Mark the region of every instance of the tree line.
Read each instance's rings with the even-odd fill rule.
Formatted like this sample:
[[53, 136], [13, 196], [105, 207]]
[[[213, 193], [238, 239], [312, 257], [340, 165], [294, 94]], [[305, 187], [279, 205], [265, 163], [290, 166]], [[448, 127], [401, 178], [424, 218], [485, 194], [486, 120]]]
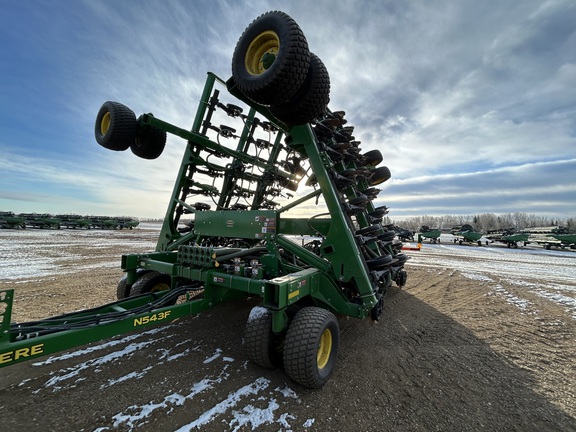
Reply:
[[493, 213], [482, 213], [484, 214], [472, 215], [416, 216], [403, 220], [393, 219], [389, 219], [388, 223], [392, 223], [397, 226], [417, 232], [422, 226], [426, 226], [443, 230], [449, 230], [453, 227], [465, 224], [470, 224], [479, 232], [508, 229], [512, 228], [518, 231], [528, 228], [538, 227], [561, 226], [568, 228], [570, 233], [576, 233], [576, 218], [559, 219], [524, 213], [511, 213], [498, 215]]

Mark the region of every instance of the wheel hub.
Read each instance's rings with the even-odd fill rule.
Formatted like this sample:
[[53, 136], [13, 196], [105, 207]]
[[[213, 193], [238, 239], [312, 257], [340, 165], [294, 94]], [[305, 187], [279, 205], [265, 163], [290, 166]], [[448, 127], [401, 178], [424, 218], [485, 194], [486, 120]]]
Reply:
[[159, 283], [155, 285], [154, 285], [150, 291], [151, 292], [157, 292], [164, 291], [170, 289], [170, 287], [168, 284], [164, 283]]
[[329, 329], [325, 329], [322, 334], [318, 345], [317, 358], [317, 364], [319, 369], [323, 369], [328, 363], [332, 349], [332, 335]]
[[257, 36], [250, 44], [246, 52], [245, 59], [245, 66], [247, 71], [252, 75], [260, 75], [270, 68], [274, 62], [278, 53], [280, 46], [280, 40], [277, 34], [272, 31], [265, 31]]
[[106, 135], [106, 134], [108, 131], [110, 126], [111, 118], [110, 112], [106, 112], [102, 119], [100, 127], [102, 135]]

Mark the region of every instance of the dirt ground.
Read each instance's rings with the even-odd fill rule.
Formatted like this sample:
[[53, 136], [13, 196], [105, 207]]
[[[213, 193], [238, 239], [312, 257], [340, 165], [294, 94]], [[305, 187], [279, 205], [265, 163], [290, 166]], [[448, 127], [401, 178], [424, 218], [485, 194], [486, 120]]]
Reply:
[[[307, 390], [292, 382], [282, 370], [266, 370], [248, 362], [242, 348], [242, 331], [251, 308], [259, 303], [257, 298], [222, 305], [209, 312], [129, 335], [121, 336], [64, 353], [0, 369], [0, 431], [94, 431], [117, 430], [170, 431], [177, 430], [352, 431], [576, 431], [576, 321], [562, 306], [536, 295], [528, 299], [538, 313], [529, 313], [496, 293], [491, 285], [462, 275], [458, 269], [418, 266], [418, 251], [406, 266], [409, 276], [407, 287], [388, 291], [383, 316], [379, 324], [340, 317], [341, 340], [337, 366], [329, 382], [321, 390]], [[126, 240], [139, 239], [153, 246], [153, 232], [137, 231], [105, 234], [113, 240], [94, 246], [96, 237], [76, 243], [73, 238], [59, 249], [62, 257], [66, 246], [81, 264], [78, 271], [0, 281], [0, 289], [13, 288], [17, 291], [12, 321], [25, 321], [112, 302], [121, 271], [110, 264], [126, 251]], [[513, 294], [518, 287], [498, 279], [499, 286]], [[43, 248], [49, 248], [51, 240], [44, 240]], [[530, 283], [548, 283], [534, 278]]]

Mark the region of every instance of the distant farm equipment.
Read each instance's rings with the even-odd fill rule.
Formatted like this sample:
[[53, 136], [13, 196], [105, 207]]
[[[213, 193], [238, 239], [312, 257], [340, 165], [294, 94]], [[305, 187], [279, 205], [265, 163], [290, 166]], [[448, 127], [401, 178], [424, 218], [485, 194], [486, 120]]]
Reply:
[[490, 243], [498, 242], [503, 243], [509, 248], [518, 248], [519, 242], [524, 246], [528, 243], [529, 233], [516, 233], [512, 227], [508, 229], [500, 230], [491, 230], [487, 232], [486, 237]]
[[414, 239], [414, 232], [410, 230], [396, 226], [390, 226], [389, 228], [393, 230], [401, 241], [413, 241]]
[[420, 227], [420, 229], [417, 235], [417, 241], [421, 244], [424, 240], [428, 240], [431, 244], [440, 243], [441, 230], [435, 228], [431, 228], [425, 225]]
[[0, 228], [7, 229], [88, 229], [132, 229], [138, 226], [140, 222], [137, 218], [128, 217], [90, 216], [85, 216], [70, 214], [63, 214], [57, 215], [33, 213], [22, 213], [17, 215], [12, 212], [0, 212]]
[[523, 233], [528, 234], [528, 242], [540, 245], [549, 250], [553, 247], [557, 247], [563, 249], [567, 247], [574, 250], [576, 247], [576, 234], [570, 233], [566, 227], [560, 226], [550, 226], [548, 227], [537, 227], [527, 228], [521, 231]]
[[480, 246], [482, 244], [481, 240], [483, 233], [475, 231], [471, 224], [463, 224], [465, 225], [456, 226], [452, 228], [451, 233], [454, 237], [454, 243], [459, 243], [461, 246], [464, 242], [469, 243], [475, 243]]
[[2, 211], [0, 214], [0, 228], [20, 229], [24, 229], [26, 226], [24, 218], [18, 215], [16, 215], [12, 212], [8, 212]]
[[571, 249], [576, 249], [576, 234], [553, 234], [552, 237], [560, 241], [561, 242], [560, 247], [563, 248], [567, 246]]

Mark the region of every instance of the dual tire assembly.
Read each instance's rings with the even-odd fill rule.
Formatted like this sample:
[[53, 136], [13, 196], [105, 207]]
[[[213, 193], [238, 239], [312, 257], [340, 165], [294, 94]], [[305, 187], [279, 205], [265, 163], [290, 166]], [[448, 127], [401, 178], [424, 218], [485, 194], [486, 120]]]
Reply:
[[272, 314], [265, 308], [258, 306], [253, 309], [247, 322], [244, 334], [244, 348], [251, 361], [265, 368], [275, 368], [283, 366], [288, 376], [298, 383], [308, 388], [316, 389], [322, 387], [328, 380], [332, 374], [336, 362], [339, 343], [339, 326], [336, 316], [331, 312], [323, 308], [310, 306], [297, 310], [291, 320], [287, 330], [284, 334], [277, 335], [272, 332]]
[[[232, 81], [244, 96], [257, 104], [264, 106], [279, 121], [289, 126], [309, 123], [325, 113], [329, 102], [330, 80], [328, 72], [322, 61], [314, 54], [309, 51], [307, 40], [297, 23], [287, 14], [277, 11], [272, 11], [261, 15], [248, 26], [238, 41], [233, 54], [232, 65]], [[137, 156], [146, 159], [156, 159], [163, 152], [166, 142], [166, 132], [140, 123], [131, 109], [120, 103], [112, 101], [108, 101], [103, 104], [98, 113], [95, 124], [95, 138], [100, 145], [110, 150], [124, 151], [129, 148]]]
[[[275, 11], [264, 14], [254, 20], [243, 33], [235, 48], [232, 64], [232, 74], [235, 85], [245, 97], [260, 105], [266, 106], [274, 117], [288, 126], [308, 123], [325, 114], [329, 103], [330, 81], [328, 71], [318, 56], [310, 52], [303, 32], [294, 20], [284, 12]], [[266, 369], [283, 366], [286, 372], [294, 381], [308, 388], [320, 388], [326, 383], [333, 371], [337, 356], [339, 341], [339, 327], [337, 319], [331, 311], [317, 307], [304, 307], [292, 313], [290, 323], [286, 331], [280, 335], [272, 333], [272, 314], [264, 308], [256, 306], [249, 317], [244, 334], [244, 346], [250, 360]]]

